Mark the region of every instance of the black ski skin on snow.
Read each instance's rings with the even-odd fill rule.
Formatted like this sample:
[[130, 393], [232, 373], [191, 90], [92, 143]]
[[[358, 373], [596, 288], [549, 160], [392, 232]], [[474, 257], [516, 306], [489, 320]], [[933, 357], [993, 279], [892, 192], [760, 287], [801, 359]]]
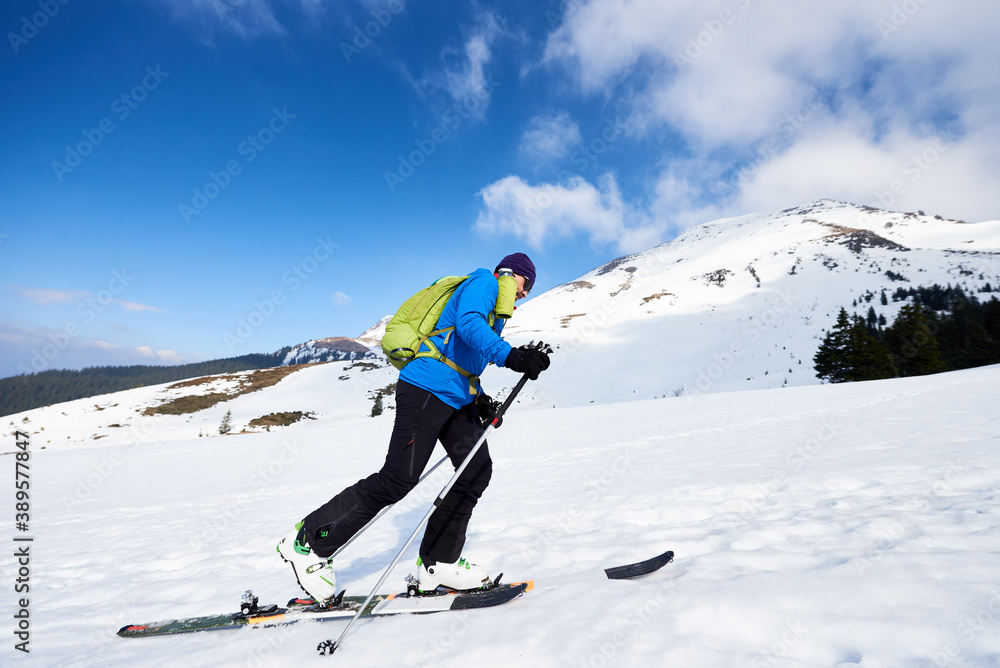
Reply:
[[667, 564], [673, 561], [674, 551], [667, 551], [662, 554], [647, 560], [631, 564], [604, 569], [608, 579], [629, 579], [655, 572]]

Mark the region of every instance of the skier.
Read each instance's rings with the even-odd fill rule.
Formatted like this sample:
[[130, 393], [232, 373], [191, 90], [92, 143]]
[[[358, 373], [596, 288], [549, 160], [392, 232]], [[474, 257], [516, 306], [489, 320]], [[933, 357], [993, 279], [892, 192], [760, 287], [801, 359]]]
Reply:
[[[417, 357], [402, 367], [396, 389], [396, 413], [385, 462], [379, 471], [355, 483], [306, 516], [277, 546], [278, 553], [291, 565], [300, 586], [317, 601], [325, 604], [336, 595], [336, 577], [329, 557], [385, 506], [401, 500], [414, 487], [439, 439], [454, 466], [458, 467], [485, 431], [482, 420], [495, 418], [496, 406], [482, 391], [477, 379], [490, 361], [534, 379], [550, 365], [547, 353], [530, 347], [514, 348], [500, 337], [505, 319], [496, 318], [491, 328], [488, 315], [497, 307], [498, 277], [510, 273], [516, 281], [516, 300], [528, 296], [536, 277], [535, 266], [525, 253], [506, 255], [493, 272], [479, 268], [454, 291], [438, 321], [437, 328], [455, 327], [454, 331], [429, 338], [447, 359], [471, 373], [471, 379], [457, 372], [452, 366], [431, 357]], [[464, 472], [430, 518], [419, 551], [417, 563], [420, 591], [431, 591], [440, 586], [461, 590], [479, 588], [491, 578], [485, 569], [460, 557], [472, 511], [491, 478], [492, 462], [485, 442]]]

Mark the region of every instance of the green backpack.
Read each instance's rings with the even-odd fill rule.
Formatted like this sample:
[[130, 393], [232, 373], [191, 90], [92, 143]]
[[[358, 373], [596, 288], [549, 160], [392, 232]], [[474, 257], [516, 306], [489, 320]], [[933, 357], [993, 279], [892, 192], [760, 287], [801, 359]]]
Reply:
[[[393, 366], [400, 370], [410, 361], [419, 357], [429, 357], [439, 360], [470, 380], [470, 387], [475, 395], [475, 376], [460, 367], [441, 353], [429, 338], [446, 332], [445, 344], [449, 339], [454, 327], [436, 329], [437, 323], [446, 305], [460, 284], [470, 277], [445, 276], [406, 300], [387, 325], [381, 344], [383, 351]], [[498, 277], [499, 290], [497, 304], [489, 316], [489, 324], [492, 328], [496, 317], [509, 318], [512, 314], [517, 282], [512, 275], [502, 275]], [[420, 351], [422, 344], [429, 350]]]

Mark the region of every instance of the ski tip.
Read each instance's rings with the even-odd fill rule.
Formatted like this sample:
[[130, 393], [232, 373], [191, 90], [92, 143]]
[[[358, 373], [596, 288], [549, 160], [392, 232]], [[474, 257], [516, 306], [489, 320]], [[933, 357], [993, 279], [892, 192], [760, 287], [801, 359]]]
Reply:
[[605, 569], [606, 576], [610, 579], [629, 579], [649, 574], [658, 570], [667, 564], [672, 562], [674, 557], [674, 553], [671, 549], [659, 555], [641, 562]]

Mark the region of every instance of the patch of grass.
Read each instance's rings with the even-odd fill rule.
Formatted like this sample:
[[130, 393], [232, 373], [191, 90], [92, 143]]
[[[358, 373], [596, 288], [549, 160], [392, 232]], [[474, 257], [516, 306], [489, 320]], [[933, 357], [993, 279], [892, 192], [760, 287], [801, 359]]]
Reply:
[[294, 411], [273, 413], [256, 418], [249, 422], [249, 428], [260, 427], [268, 428], [274, 426], [288, 426], [304, 418], [309, 419], [315, 419], [314, 415], [310, 412]]
[[143, 411], [143, 415], [150, 416], [159, 414], [166, 415], [179, 415], [197, 412], [211, 407], [234, 396], [226, 393], [214, 392], [208, 394], [198, 395], [189, 395], [177, 398], [155, 407], [148, 407]]
[[186, 395], [166, 402], [160, 405], [146, 408], [141, 414], [148, 416], [160, 414], [177, 415], [197, 412], [241, 395], [261, 390], [274, 385], [287, 376], [309, 365], [291, 365], [291, 366], [262, 369], [248, 373], [220, 375], [188, 380], [173, 384], [167, 389], [177, 389], [196, 386], [222, 379], [239, 381], [239, 385], [234, 389], [227, 392], [212, 392], [205, 394]]
[[559, 320], [562, 328], [567, 328], [570, 324], [574, 318], [584, 317], [588, 314], [582, 313], [578, 313], [565, 316]]
[[168, 389], [176, 389], [196, 386], [213, 382], [221, 378], [228, 378], [232, 377], [232, 373], [227, 375], [208, 376], [186, 380], [172, 384]]
[[662, 291], [643, 298], [643, 303], [647, 303], [655, 299], [658, 299], [665, 296], [674, 296], [672, 292]]
[[356, 368], [360, 368], [363, 372], [381, 368], [382, 365], [377, 363], [361, 361], [357, 361], [345, 368], [349, 369]]

